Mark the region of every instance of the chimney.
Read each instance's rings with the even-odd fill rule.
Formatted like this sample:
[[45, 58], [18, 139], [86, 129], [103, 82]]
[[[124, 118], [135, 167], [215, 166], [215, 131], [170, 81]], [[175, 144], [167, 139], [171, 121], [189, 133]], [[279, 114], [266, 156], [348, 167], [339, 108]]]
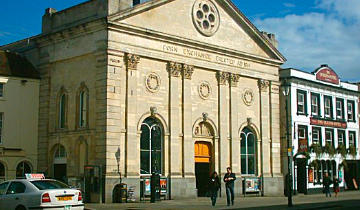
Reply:
[[261, 32], [264, 37], [276, 48], [278, 48], [278, 42], [275, 37], [275, 34], [264, 32], [266, 31], [263, 31]]
[[56, 9], [52, 8], [47, 8], [45, 11], [45, 13], [42, 18], [42, 33], [46, 33], [51, 31], [52, 27], [52, 19], [53, 13], [54, 15], [57, 11]]

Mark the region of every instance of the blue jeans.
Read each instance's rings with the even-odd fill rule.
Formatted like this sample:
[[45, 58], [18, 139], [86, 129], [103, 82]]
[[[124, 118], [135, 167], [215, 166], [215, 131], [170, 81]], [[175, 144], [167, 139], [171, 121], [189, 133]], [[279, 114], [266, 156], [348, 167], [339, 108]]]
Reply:
[[227, 201], [227, 205], [230, 205], [230, 199], [231, 201], [232, 206], [234, 203], [234, 185], [226, 185], [226, 191]]
[[330, 187], [325, 187], [324, 189], [326, 196], [327, 198], [328, 196], [328, 194], [331, 198]]
[[211, 196], [212, 206], [215, 206], [218, 192], [218, 190], [212, 190], [211, 192]]

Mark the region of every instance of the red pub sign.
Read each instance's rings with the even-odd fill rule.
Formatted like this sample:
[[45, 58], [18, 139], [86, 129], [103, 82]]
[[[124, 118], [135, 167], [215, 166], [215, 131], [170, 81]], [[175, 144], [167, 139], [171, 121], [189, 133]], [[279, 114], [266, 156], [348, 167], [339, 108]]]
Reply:
[[333, 121], [318, 119], [310, 118], [310, 124], [313, 125], [317, 125], [329, 127], [340, 128], [346, 129], [347, 127], [347, 123], [345, 122]]
[[329, 68], [324, 68], [320, 70], [316, 73], [316, 79], [322, 81], [327, 82], [338, 85], [339, 83], [339, 78], [335, 72]]

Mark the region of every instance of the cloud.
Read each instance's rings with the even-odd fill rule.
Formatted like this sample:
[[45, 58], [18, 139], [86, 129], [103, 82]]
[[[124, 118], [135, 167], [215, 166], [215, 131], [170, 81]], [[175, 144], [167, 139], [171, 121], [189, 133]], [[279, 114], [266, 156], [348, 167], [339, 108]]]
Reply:
[[294, 4], [290, 3], [283, 3], [284, 6], [289, 8], [293, 8], [296, 6]]
[[8, 32], [0, 31], [0, 37], [5, 36], [11, 35], [12, 34]]
[[311, 13], [305, 13], [301, 15], [290, 14], [279, 18], [273, 18], [257, 19], [253, 22], [260, 29], [271, 33], [275, 33], [279, 43], [279, 49], [289, 61], [282, 67], [291, 67], [308, 71], [313, 71], [322, 64], [327, 64], [334, 69], [343, 80], [360, 80], [360, 67], [357, 66], [360, 59], [360, 14], [357, 13], [360, 9], [360, 0], [317, 0], [317, 7], [321, 9], [321, 12]]

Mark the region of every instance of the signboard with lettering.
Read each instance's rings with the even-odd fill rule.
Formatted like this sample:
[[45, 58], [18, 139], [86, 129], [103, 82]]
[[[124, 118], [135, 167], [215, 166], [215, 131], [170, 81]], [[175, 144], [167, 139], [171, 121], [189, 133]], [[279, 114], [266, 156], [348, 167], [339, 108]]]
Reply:
[[324, 69], [320, 69], [316, 74], [316, 79], [322, 81], [338, 85], [339, 83], [339, 78], [335, 72], [329, 68], [322, 68]]
[[320, 119], [310, 118], [310, 124], [313, 125], [317, 125], [329, 127], [340, 128], [346, 129], [347, 127], [347, 123], [345, 122], [333, 121]]
[[302, 139], [299, 138], [298, 143], [298, 153], [307, 152], [308, 150], [308, 142], [306, 138]]
[[309, 169], [308, 174], [309, 183], [313, 183], [314, 181], [314, 176], [313, 169]]

